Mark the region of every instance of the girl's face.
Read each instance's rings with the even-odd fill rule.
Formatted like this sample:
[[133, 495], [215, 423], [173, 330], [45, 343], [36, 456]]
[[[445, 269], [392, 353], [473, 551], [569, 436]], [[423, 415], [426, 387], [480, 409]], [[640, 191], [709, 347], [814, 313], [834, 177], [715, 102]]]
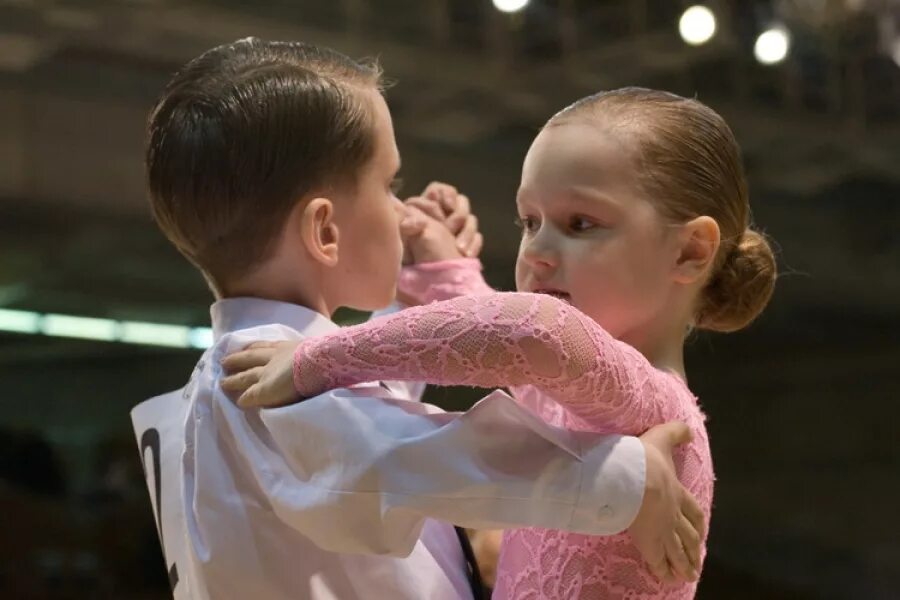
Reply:
[[564, 299], [589, 316], [616, 338], [625, 339], [633, 337], [660, 315], [674, 289], [673, 271], [679, 252], [675, 229], [666, 225], [639, 185], [631, 148], [613, 136], [590, 124], [574, 122], [545, 128], [535, 139], [525, 159], [517, 201], [518, 214], [523, 230], [516, 266], [516, 282], [519, 291], [549, 293]]

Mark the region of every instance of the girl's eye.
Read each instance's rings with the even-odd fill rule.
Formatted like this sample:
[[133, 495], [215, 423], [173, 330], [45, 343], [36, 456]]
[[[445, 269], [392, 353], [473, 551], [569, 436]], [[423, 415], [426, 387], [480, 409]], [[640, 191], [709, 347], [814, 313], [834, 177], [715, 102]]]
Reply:
[[526, 232], [531, 232], [535, 230], [537, 225], [535, 220], [531, 217], [519, 217], [514, 220], [517, 227], [521, 229]]
[[569, 227], [572, 231], [577, 232], [582, 232], [596, 227], [596, 224], [589, 220], [583, 217], [576, 216], [571, 218]]
[[395, 177], [390, 184], [390, 189], [394, 195], [399, 195], [402, 189], [404, 184], [404, 180], [399, 177]]

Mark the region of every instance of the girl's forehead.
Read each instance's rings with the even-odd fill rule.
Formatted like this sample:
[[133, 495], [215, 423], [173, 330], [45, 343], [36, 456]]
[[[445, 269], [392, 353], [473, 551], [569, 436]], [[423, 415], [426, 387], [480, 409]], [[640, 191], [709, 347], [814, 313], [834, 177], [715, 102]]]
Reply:
[[615, 134], [592, 125], [575, 122], [547, 127], [539, 133], [526, 156], [522, 173], [521, 188], [527, 188], [563, 185], [567, 186], [616, 188], [631, 187], [635, 184], [635, 162], [626, 144]]

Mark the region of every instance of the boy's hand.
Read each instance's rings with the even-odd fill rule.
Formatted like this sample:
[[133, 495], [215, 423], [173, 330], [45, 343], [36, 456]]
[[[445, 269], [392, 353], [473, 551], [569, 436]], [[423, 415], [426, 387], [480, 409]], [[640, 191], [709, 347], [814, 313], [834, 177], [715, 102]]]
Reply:
[[299, 341], [285, 341], [283, 342], [256, 342], [239, 351], [225, 357], [221, 363], [224, 370], [228, 375], [221, 382], [221, 388], [243, 408], [256, 407], [272, 407], [285, 405], [299, 400], [299, 395], [294, 385], [293, 374], [293, 357]]
[[705, 522], [703, 513], [695, 499], [679, 481], [676, 476], [672, 459], [673, 447], [692, 440], [692, 435], [688, 427], [682, 423], [667, 423], [650, 429], [640, 438], [646, 452], [646, 484], [643, 501], [637, 517], [628, 530], [634, 542], [653, 573], [663, 581], [674, 582], [678, 577], [688, 581], [697, 581], [700, 565], [701, 543], [705, 536]]

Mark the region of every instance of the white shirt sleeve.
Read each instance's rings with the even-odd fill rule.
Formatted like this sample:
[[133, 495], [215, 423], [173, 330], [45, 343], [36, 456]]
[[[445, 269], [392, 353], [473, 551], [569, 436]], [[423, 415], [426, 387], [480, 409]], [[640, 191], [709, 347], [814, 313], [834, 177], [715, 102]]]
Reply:
[[614, 534], [626, 528], [638, 513], [643, 494], [646, 467], [643, 447], [637, 438], [566, 431], [547, 424], [499, 390], [491, 393], [466, 413], [448, 413], [424, 403], [393, 398], [377, 385], [333, 391], [291, 406], [243, 413], [219, 391], [222, 411], [273, 510], [285, 522], [328, 551], [406, 556], [412, 549], [428, 516], [472, 528], [506, 528], [528, 526], [568, 530], [588, 534]]

